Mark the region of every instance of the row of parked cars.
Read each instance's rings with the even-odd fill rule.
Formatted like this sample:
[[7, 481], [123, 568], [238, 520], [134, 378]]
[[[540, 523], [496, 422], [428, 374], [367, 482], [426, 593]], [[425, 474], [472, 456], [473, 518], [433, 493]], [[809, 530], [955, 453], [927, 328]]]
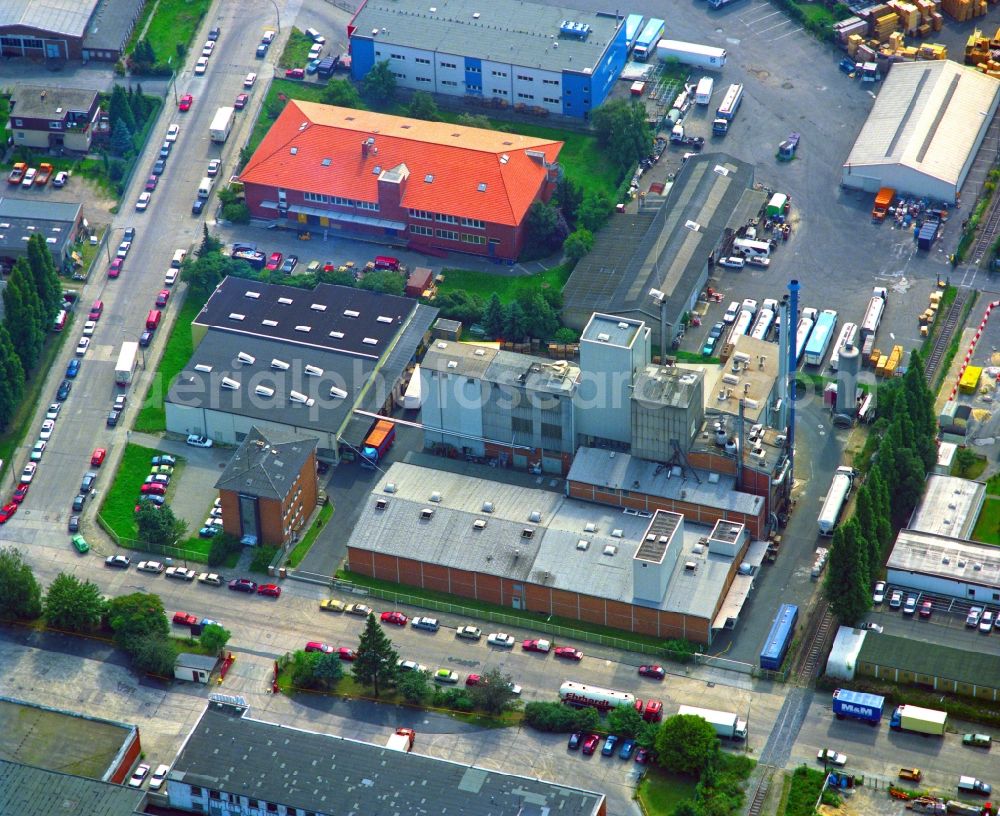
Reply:
[[[604, 744], [600, 752], [602, 756], [611, 757], [617, 752], [620, 759], [625, 760], [632, 758], [639, 764], [647, 764], [652, 757], [651, 751], [646, 748], [638, 747], [634, 739], [621, 739], [616, 735], [607, 735], [604, 739]], [[570, 751], [580, 749], [583, 754], [590, 755], [595, 753], [601, 740], [600, 736], [596, 734], [585, 734], [581, 732], [576, 732], [570, 735], [567, 746]]]

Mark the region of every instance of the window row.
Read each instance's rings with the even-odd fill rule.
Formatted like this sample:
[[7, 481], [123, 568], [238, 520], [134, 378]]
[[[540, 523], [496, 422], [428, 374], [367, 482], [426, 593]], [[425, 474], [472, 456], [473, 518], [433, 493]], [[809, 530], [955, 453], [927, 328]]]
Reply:
[[[333, 196], [308, 192], [304, 192], [303, 195], [304, 200], [311, 203], [316, 203], [347, 207], [371, 211], [379, 211], [380, 205], [376, 202], [370, 202], [354, 200], [337, 196]], [[281, 201], [285, 201], [285, 194], [282, 190], [278, 195]]]

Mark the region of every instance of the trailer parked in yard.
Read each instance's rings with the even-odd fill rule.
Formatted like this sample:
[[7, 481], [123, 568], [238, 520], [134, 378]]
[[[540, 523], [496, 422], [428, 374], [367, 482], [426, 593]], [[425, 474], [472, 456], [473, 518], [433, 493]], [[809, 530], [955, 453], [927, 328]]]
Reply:
[[412, 729], [400, 727], [389, 737], [386, 743], [386, 747], [392, 750], [407, 752], [411, 752], [415, 739], [415, 733]]
[[768, 670], [779, 671], [789, 648], [794, 635], [798, 616], [798, 607], [787, 603], [781, 605], [776, 616], [759, 657], [760, 668]]
[[637, 61], [646, 62], [665, 32], [665, 21], [657, 18], [651, 18], [646, 23], [638, 37], [633, 48], [633, 59]]
[[812, 332], [814, 325], [814, 318], [803, 315], [797, 323], [795, 346], [795, 364], [797, 368], [800, 364], [809, 338]]
[[919, 707], [911, 705], [900, 705], [895, 710], [890, 721], [890, 727], [894, 730], [905, 730], [928, 735], [944, 736], [948, 717], [947, 712]]
[[573, 707], [593, 707], [601, 711], [607, 711], [612, 708], [636, 706], [636, 699], [633, 694], [570, 681], [565, 681], [559, 689], [559, 695], [562, 702]]
[[880, 223], [884, 220], [893, 201], [895, 196], [895, 192], [894, 188], [884, 187], [877, 192], [871, 214], [872, 223]]
[[625, 25], [625, 35], [627, 51], [631, 51], [636, 43], [643, 29], [644, 17], [642, 14], [630, 14], [626, 16]]
[[823, 536], [832, 536], [836, 528], [840, 515], [850, 493], [856, 473], [853, 468], [846, 466], [840, 466], [834, 474], [830, 488], [823, 503], [818, 520], [819, 533]]
[[728, 739], [739, 740], [747, 739], [747, 723], [739, 718], [736, 714], [685, 705], [681, 705], [677, 715], [687, 715], [700, 717], [712, 725], [719, 737]]
[[727, 53], [726, 49], [694, 43], [665, 39], [659, 41], [656, 47], [657, 56], [662, 60], [676, 60], [681, 63], [701, 68], [716, 69], [722, 69], [726, 62]]
[[710, 77], [702, 77], [699, 81], [695, 93], [695, 100], [697, 105], [709, 105], [710, 103], [714, 88], [714, 79]]
[[887, 297], [887, 290], [883, 287], [875, 287], [873, 290], [873, 295], [870, 300], [860, 327], [861, 336], [863, 341], [869, 337], [875, 335], [877, 331], [884, 313]]
[[394, 422], [387, 420], [377, 420], [364, 441], [361, 454], [362, 466], [372, 468], [382, 459], [391, 447], [394, 442], [396, 431]]
[[805, 349], [805, 364], [818, 366], [822, 364], [834, 335], [838, 319], [838, 313], [831, 309], [825, 309], [820, 314]]
[[713, 122], [713, 135], [724, 135], [728, 132], [730, 123], [735, 117], [743, 97], [743, 84], [731, 84], [728, 89], [721, 105], [717, 110], [717, 117]]
[[885, 700], [883, 696], [844, 689], [836, 689], [832, 697], [832, 707], [837, 719], [851, 718], [860, 720], [874, 726], [880, 723], [884, 710]]
[[839, 368], [839, 357], [841, 353], [848, 345], [857, 346], [858, 328], [857, 324], [851, 323], [846, 323], [843, 327], [834, 346], [830, 359], [830, 368], [835, 371]]

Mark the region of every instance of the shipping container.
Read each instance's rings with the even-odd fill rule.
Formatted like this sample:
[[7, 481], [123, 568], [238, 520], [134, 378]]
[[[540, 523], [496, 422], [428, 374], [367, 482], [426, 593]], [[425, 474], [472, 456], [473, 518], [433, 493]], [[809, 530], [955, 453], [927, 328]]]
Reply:
[[838, 319], [838, 313], [831, 309], [825, 309], [820, 314], [805, 349], [804, 361], [806, 365], [821, 366], [834, 335]]
[[853, 691], [848, 689], [838, 689], [833, 692], [832, 703], [832, 708], [837, 719], [854, 718], [875, 726], [881, 721], [885, 703], [885, 697], [873, 694]]
[[857, 324], [851, 323], [847, 323], [843, 327], [834, 346], [830, 361], [830, 368], [835, 371], [838, 370], [840, 353], [848, 346], [857, 346], [858, 328]]
[[779, 671], [786, 656], [794, 636], [798, 615], [798, 607], [787, 603], [781, 605], [776, 616], [759, 657], [760, 667], [767, 670]]

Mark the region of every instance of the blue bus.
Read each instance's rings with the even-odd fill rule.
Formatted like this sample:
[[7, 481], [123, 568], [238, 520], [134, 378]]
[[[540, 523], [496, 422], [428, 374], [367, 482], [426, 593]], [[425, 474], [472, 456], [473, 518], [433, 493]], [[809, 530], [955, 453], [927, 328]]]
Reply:
[[779, 609], [760, 655], [760, 668], [779, 672], [783, 663], [789, 647], [793, 639], [798, 616], [798, 606], [790, 604], [783, 604]]

